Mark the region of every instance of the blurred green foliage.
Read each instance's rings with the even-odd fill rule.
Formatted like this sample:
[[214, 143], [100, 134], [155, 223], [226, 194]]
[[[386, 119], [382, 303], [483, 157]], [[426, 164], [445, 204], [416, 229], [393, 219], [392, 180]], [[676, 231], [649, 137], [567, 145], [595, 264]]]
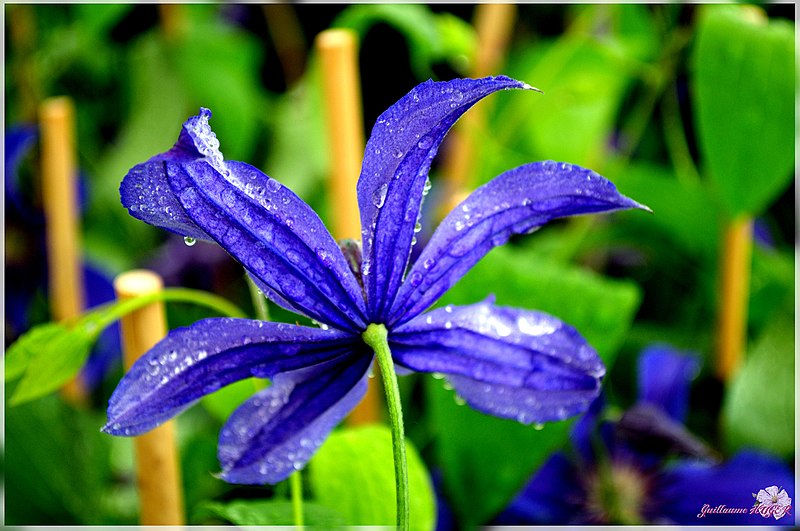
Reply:
[[[638, 212], [557, 222], [491, 253], [446, 295], [444, 302], [470, 304], [494, 293], [498, 303], [551, 312], [579, 329], [597, 349], [610, 369], [604, 388], [613, 410], [635, 400], [635, 362], [642, 348], [655, 341], [699, 352], [705, 364], [693, 388], [689, 428], [725, 455], [745, 446], [793, 457], [794, 409], [794, 196], [792, 183], [795, 71], [792, 13], [786, 6], [606, 5], [528, 5], [520, 5], [505, 63], [496, 70], [543, 89], [544, 94], [504, 92], [485, 101], [485, 126], [460, 132], [476, 139], [470, 181], [475, 187], [517, 164], [551, 158], [591, 167], [616, 183], [622, 192], [653, 208], [653, 216]], [[7, 5], [6, 127], [35, 120], [37, 106], [45, 97], [67, 94], [76, 102], [79, 161], [87, 184], [82, 233], [86, 254], [112, 274], [140, 265], [163, 269], [250, 307], [241, 273], [222, 266], [228, 258], [201, 244], [193, 248], [194, 262], [168, 246], [173, 238], [130, 217], [118, 201], [118, 183], [130, 167], [172, 146], [182, 122], [202, 105], [214, 111], [213, 125], [228, 159], [248, 161], [289, 186], [326, 218], [337, 208], [325, 194], [328, 163], [318, 69], [311, 45], [317, 32], [330, 26], [353, 27], [367, 46], [360, 54], [366, 132], [380, 111], [420, 81], [468, 75], [478, 46], [472, 25], [473, 5], [285, 5], [297, 25], [303, 60], [296, 77], [284, 69], [277, 50], [285, 37], [269, 28], [270, 11], [254, 5], [174, 5], [178, 29], [171, 29], [158, 5], [19, 5]], [[6, 410], [5, 473], [7, 524], [136, 524], [130, 441], [100, 434], [106, 402], [121, 374], [117, 368], [93, 394], [88, 409], [75, 409], [54, 395]], [[414, 374], [402, 380], [408, 436], [419, 450], [418, 478], [439, 477], [441, 493], [460, 529], [487, 524], [550, 453], [565, 446], [571, 420], [538, 428], [482, 415], [458, 404], [438, 379]], [[287, 486], [253, 488], [228, 485], [216, 479], [216, 435], [226, 416], [258, 386], [248, 380], [211, 396], [178, 419], [187, 511], [192, 523], [289, 523]], [[769, 237], [757, 240], [753, 255], [748, 328], [748, 359], [738, 377], [726, 387], [713, 377], [713, 334], [719, 296], [720, 233], [728, 217], [742, 213], [756, 216]], [[361, 448], [382, 434], [335, 433], [306, 473], [308, 523], [367, 523], [366, 507], [388, 515], [394, 505], [386, 488], [349, 488], [362, 477], [390, 476]], [[24, 259], [42, 259], [33, 245], [42, 228], [9, 215], [6, 220], [6, 264], [25, 268]], [[21, 190], [34, 210], [40, 203], [35, 152], [24, 161]], [[414, 487], [430, 529], [433, 492], [420, 481]], [[196, 309], [170, 308], [172, 326], [193, 322]], [[432, 170], [433, 190], [444, 176], [438, 163]], [[295, 317], [272, 306], [275, 318], [294, 322]], [[32, 314], [32, 324], [47, 319], [42, 309]], [[168, 267], [156, 258], [171, 248]], [[42, 285], [35, 304], [45, 307]]]

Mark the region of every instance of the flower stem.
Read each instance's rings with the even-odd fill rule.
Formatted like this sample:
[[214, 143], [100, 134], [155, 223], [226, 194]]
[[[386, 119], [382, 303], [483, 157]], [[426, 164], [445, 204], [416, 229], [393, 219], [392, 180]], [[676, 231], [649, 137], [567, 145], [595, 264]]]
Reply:
[[[299, 527], [304, 527], [302, 480], [301, 471], [296, 471], [290, 475], [289, 479], [290, 495], [291, 500], [294, 526]], [[266, 298], [249, 275], [245, 275], [257, 319], [264, 321], [270, 321], [270, 316]]]
[[391, 427], [395, 474], [397, 509], [397, 528], [405, 531], [409, 530], [409, 507], [408, 474], [401, 403], [398, 384], [391, 353], [388, 342], [388, 332], [385, 326], [381, 324], [370, 324], [362, 335], [363, 341], [373, 349], [383, 378]]

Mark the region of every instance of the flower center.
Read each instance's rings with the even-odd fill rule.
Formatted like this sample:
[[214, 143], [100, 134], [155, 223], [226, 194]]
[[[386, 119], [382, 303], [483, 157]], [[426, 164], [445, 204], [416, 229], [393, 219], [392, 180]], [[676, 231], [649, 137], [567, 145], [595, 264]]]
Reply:
[[640, 525], [644, 523], [644, 519], [641, 513], [647, 496], [647, 482], [638, 469], [626, 463], [612, 462], [608, 466], [600, 467], [586, 478], [587, 495], [586, 508], [592, 519], [602, 523], [616, 525]]

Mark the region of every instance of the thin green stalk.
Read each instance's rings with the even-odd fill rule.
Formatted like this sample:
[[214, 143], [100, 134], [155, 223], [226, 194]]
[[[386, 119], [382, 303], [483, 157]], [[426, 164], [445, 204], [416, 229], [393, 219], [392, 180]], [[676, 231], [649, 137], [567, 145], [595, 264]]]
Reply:
[[370, 324], [362, 335], [363, 341], [373, 349], [380, 368], [385, 390], [391, 427], [395, 474], [397, 509], [397, 528], [404, 531], [409, 530], [409, 505], [408, 474], [400, 393], [391, 353], [388, 342], [388, 332], [385, 326], [381, 324]]
[[[290, 496], [292, 507], [294, 526], [300, 527], [304, 526], [303, 503], [302, 478], [301, 471], [295, 471], [289, 478]], [[266, 299], [264, 295], [256, 285], [249, 275], [246, 278], [249, 290], [255, 311], [256, 316], [259, 320], [266, 321], [270, 320], [269, 312]]]
[[255, 310], [257, 318], [263, 321], [269, 321], [270, 319], [269, 310], [267, 305], [267, 301], [264, 295], [254, 282], [250, 276], [246, 274], [246, 278], [250, 294]]
[[289, 477], [290, 487], [290, 493], [292, 506], [294, 525], [298, 527], [304, 526], [303, 507], [303, 501], [302, 484], [301, 471], [297, 471]]

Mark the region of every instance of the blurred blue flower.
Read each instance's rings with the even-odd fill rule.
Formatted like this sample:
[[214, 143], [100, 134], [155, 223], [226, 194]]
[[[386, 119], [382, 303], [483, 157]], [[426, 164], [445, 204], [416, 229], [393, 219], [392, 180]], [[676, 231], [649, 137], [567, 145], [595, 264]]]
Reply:
[[603, 421], [600, 416], [604, 408], [603, 397], [598, 398], [575, 426], [572, 436], [573, 451], [571, 455], [559, 453], [550, 458], [494, 522], [503, 525], [657, 524], [707, 525], [778, 524], [792, 525], [791, 519], [768, 521], [753, 508], [754, 499], [767, 487], [781, 485], [790, 493], [794, 483], [792, 471], [778, 458], [752, 451], [743, 451], [721, 464], [704, 443], [692, 435], [682, 424], [687, 412], [690, 384], [700, 367], [698, 356], [663, 346], [652, 346], [641, 354], [639, 368], [639, 401], [616, 422]]
[[[32, 315], [36, 301], [48, 292], [47, 253], [44, 237], [44, 217], [41, 211], [25, 193], [20, 179], [19, 172], [22, 161], [34, 146], [38, 135], [37, 127], [33, 125], [19, 125], [6, 129], [5, 142], [6, 257], [6, 281], [5, 314], [7, 340], [12, 340], [35, 324]], [[103, 331], [94, 347], [80, 375], [88, 389], [96, 388], [108, 372], [120, 363], [120, 341], [118, 324], [114, 324]], [[82, 268], [84, 287], [84, 300], [89, 308], [114, 300], [115, 296], [111, 279], [107, 273], [90, 263], [84, 262]], [[85, 180], [81, 176], [79, 189], [81, 197], [85, 196]]]
[[247, 163], [223, 160], [217, 139], [207, 123], [211, 114], [206, 108], [186, 122], [173, 149], [132, 168], [120, 187], [122, 202], [135, 217], [190, 238], [215, 241], [243, 265], [263, 293], [280, 306], [315, 320], [321, 328], [241, 319], [207, 319], [173, 331], [133, 366], [110, 399], [106, 432], [117, 435], [135, 435], [152, 429], [205, 395], [235, 381], [252, 376], [272, 379], [272, 384], [236, 410], [221, 431], [218, 454], [224, 480], [239, 483], [276, 483], [304, 465], [327, 434], [362, 398], [374, 354], [361, 337], [369, 324], [385, 325], [394, 360], [401, 369], [445, 373], [458, 393], [477, 410], [527, 423], [562, 419], [583, 411], [598, 394], [604, 367], [596, 353], [573, 328], [544, 313], [494, 306], [489, 300], [466, 307], [449, 306], [422, 314], [492, 248], [503, 244], [514, 234], [529, 233], [554, 218], [640, 207], [596, 173], [567, 164], [548, 162], [528, 164], [506, 172], [474, 192], [447, 216], [406, 274], [433, 158], [448, 129], [468, 108], [487, 95], [503, 89], [532, 87], [506, 77], [421, 83], [379, 117], [367, 144], [357, 191], [364, 248], [351, 241], [337, 245], [316, 213], [292, 192]]

